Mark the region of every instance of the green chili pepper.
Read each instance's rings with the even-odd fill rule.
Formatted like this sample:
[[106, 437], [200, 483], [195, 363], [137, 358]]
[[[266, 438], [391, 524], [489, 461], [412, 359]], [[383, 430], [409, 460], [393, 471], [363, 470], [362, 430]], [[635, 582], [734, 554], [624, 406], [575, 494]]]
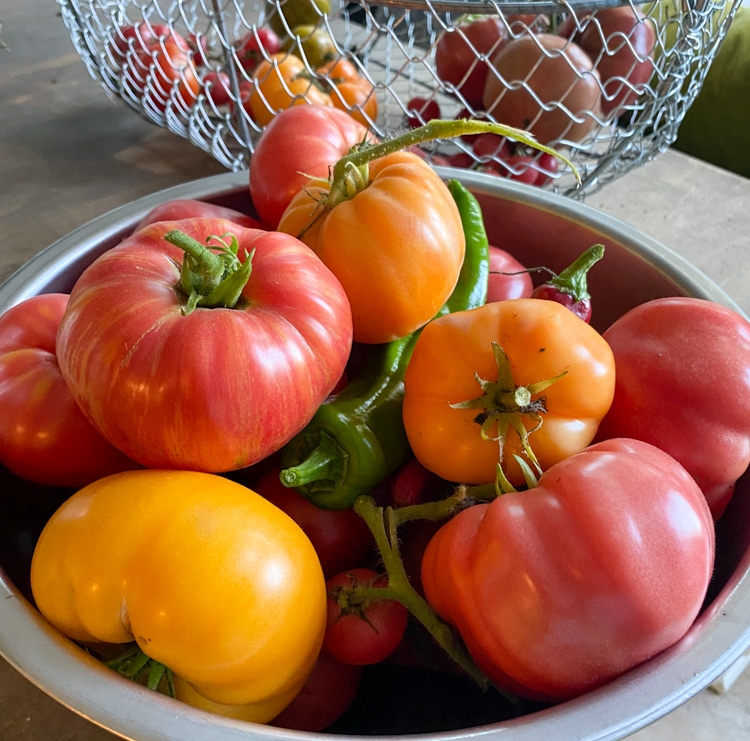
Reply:
[[[281, 481], [285, 486], [294, 488], [318, 507], [325, 509], [344, 509], [351, 506], [359, 495], [367, 493], [407, 460], [410, 450], [402, 419], [404, 376], [419, 331], [404, 338], [371, 348], [371, 355], [362, 372], [340, 392], [322, 404], [307, 427], [290, 441], [281, 452]], [[455, 179], [448, 184], [460, 212], [466, 240], [466, 253], [457, 285], [439, 315], [477, 307], [485, 303], [489, 270], [488, 245], [480, 206], [472, 194]]]

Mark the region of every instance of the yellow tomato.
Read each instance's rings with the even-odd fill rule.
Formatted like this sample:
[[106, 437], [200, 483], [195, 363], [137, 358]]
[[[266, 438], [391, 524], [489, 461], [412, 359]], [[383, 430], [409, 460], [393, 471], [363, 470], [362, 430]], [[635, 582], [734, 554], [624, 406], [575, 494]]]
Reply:
[[181, 683], [215, 703], [257, 705], [257, 723], [270, 721], [293, 699], [312, 670], [321, 648], [326, 618], [325, 582], [319, 560], [307, 536], [291, 518], [253, 491], [220, 476], [198, 472], [141, 470], [110, 476], [85, 487], [64, 503], [47, 523], [36, 546], [31, 567], [31, 588], [39, 611], [62, 633], [78, 642], [123, 643], [135, 640], [146, 655], [170, 668]]

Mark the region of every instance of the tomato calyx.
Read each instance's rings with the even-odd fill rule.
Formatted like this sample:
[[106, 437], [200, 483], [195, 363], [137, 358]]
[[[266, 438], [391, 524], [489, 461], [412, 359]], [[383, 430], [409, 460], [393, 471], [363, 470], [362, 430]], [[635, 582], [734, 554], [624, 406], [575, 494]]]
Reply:
[[[426, 142], [441, 139], [452, 139], [464, 136], [490, 133], [509, 138], [519, 143], [548, 154], [560, 160], [570, 168], [579, 183], [581, 182], [579, 173], [572, 161], [554, 149], [540, 143], [527, 131], [486, 120], [470, 119], [432, 119], [425, 124], [377, 144], [359, 148], [342, 157], [332, 168], [328, 182], [330, 186], [327, 196], [319, 202], [307, 229], [326, 213], [342, 202], [350, 199], [368, 184], [366, 167], [368, 163], [396, 152], [416, 147]], [[363, 177], [355, 182], [352, 176], [353, 170], [358, 170]]]
[[166, 685], [165, 692], [171, 697], [175, 697], [174, 679], [172, 671], [168, 667], [146, 655], [137, 643], [133, 642], [120, 654], [112, 659], [104, 662], [105, 665], [127, 679], [144, 683], [148, 688], [154, 691], [159, 691], [163, 683]]
[[[543, 391], [565, 375], [567, 370], [553, 377], [527, 386], [517, 386], [513, 378], [511, 364], [505, 352], [498, 342], [492, 342], [492, 348], [498, 372], [497, 381], [490, 381], [474, 375], [482, 391], [480, 395], [472, 399], [452, 404], [451, 408], [462, 409], [481, 409], [474, 421], [481, 426], [481, 434], [484, 439], [498, 442], [500, 448], [499, 461], [502, 462], [505, 443], [508, 432], [512, 428], [518, 436], [525, 454], [540, 475], [542, 470], [529, 442], [529, 436], [541, 427], [543, 420], [542, 415], [547, 412], [546, 398], [537, 396]], [[505, 479], [501, 464], [498, 465], [498, 474], [503, 491], [510, 485]], [[532, 418], [534, 425], [531, 429], [527, 429], [524, 423], [524, 417]]]
[[377, 630], [370, 620], [367, 613], [368, 609], [373, 602], [388, 600], [398, 600], [398, 595], [387, 585], [375, 586], [376, 578], [366, 582], [360, 581], [355, 573], [350, 573], [350, 583], [337, 585], [328, 590], [328, 597], [335, 601], [341, 612], [335, 620], [339, 620], [348, 615], [354, 615], [368, 623], [377, 633]]
[[[213, 308], [217, 307], [234, 308], [239, 302], [252, 270], [252, 254], [249, 254], [243, 263], [238, 257], [239, 247], [236, 237], [228, 234], [221, 237], [209, 236], [206, 240], [206, 245], [178, 230], [171, 230], [163, 238], [186, 253], [182, 264], [178, 290], [187, 297], [182, 310], [183, 315], [188, 315], [197, 307]], [[219, 242], [219, 248], [209, 248], [208, 243], [212, 240]], [[226, 237], [231, 237], [231, 241], [227, 244]]]

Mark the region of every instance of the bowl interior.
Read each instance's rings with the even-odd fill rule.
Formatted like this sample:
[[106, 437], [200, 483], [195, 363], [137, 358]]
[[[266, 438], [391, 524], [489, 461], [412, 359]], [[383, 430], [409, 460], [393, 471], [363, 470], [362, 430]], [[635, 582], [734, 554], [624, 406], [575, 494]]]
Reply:
[[[333, 730], [340, 734], [373, 736], [418, 734], [447, 739], [479, 734], [524, 741], [547, 738], [588, 740], [621, 739], [677, 707], [711, 682], [749, 647], [750, 633], [745, 616], [750, 614], [750, 589], [747, 576], [750, 554], [750, 478], [747, 473], [738, 483], [736, 495], [718, 526], [716, 571], [704, 610], [689, 633], [676, 645], [603, 688], [554, 707], [529, 706], [521, 717], [497, 696], [480, 696], [468, 682], [441, 672], [396, 665], [376, 667], [366, 673], [361, 699]], [[41, 488], [19, 480], [0, 467], [3, 495], [0, 505], [0, 653], [38, 687], [67, 706], [120, 736], [145, 741], [222, 741], [316, 736], [234, 721], [203, 713], [119, 678], [51, 628], [31, 606], [28, 563], [43, 523], [70, 492]], [[679, 256], [630, 227], [576, 201], [489, 176], [438, 167], [443, 178], [457, 178], [473, 191], [482, 205], [490, 242], [509, 251], [528, 267], [543, 266], [558, 272], [588, 247], [599, 242], [605, 245], [605, 259], [592, 269], [588, 285], [594, 301], [593, 325], [602, 330], [627, 309], [651, 298], [673, 295], [694, 295], [738, 308], [720, 288]], [[106, 214], [51, 245], [0, 286], [0, 312], [34, 294], [70, 290], [80, 272], [99, 254], [118, 243], [156, 204], [176, 198], [196, 198], [252, 212], [245, 173], [216, 176], [163, 191]]]

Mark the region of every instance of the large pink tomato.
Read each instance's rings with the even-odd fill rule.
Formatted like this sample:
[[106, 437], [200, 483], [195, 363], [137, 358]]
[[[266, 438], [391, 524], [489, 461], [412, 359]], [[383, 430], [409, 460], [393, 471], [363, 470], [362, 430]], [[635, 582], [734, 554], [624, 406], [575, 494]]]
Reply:
[[271, 230], [276, 228], [284, 211], [294, 197], [312, 177], [327, 178], [331, 167], [354, 147], [372, 138], [367, 129], [342, 110], [329, 106], [311, 104], [289, 107], [274, 117], [259, 139], [249, 165], [249, 179], [251, 198], [256, 211], [264, 225]]
[[672, 645], [686, 633], [700, 611], [712, 573], [714, 560], [714, 530], [710, 512], [697, 484], [679, 463], [658, 448], [637, 440], [619, 439], [604, 441], [559, 462], [544, 473], [535, 488], [501, 495], [489, 504], [478, 504], [462, 511], [436, 532], [426, 549], [422, 565], [422, 580], [426, 597], [439, 614], [457, 628], [475, 661], [496, 684], [517, 693], [547, 701], [566, 700], [598, 687]]
[[[83, 272], [75, 285], [56, 340], [61, 371], [84, 413], [108, 440], [144, 466], [220, 472], [246, 467], [275, 451], [306, 425], [342, 374], [352, 346], [351, 307], [340, 283], [309, 248], [290, 235], [244, 228], [227, 220], [202, 218], [152, 224], [102, 255]], [[184, 246], [180, 249], [165, 239], [167, 235]]]

